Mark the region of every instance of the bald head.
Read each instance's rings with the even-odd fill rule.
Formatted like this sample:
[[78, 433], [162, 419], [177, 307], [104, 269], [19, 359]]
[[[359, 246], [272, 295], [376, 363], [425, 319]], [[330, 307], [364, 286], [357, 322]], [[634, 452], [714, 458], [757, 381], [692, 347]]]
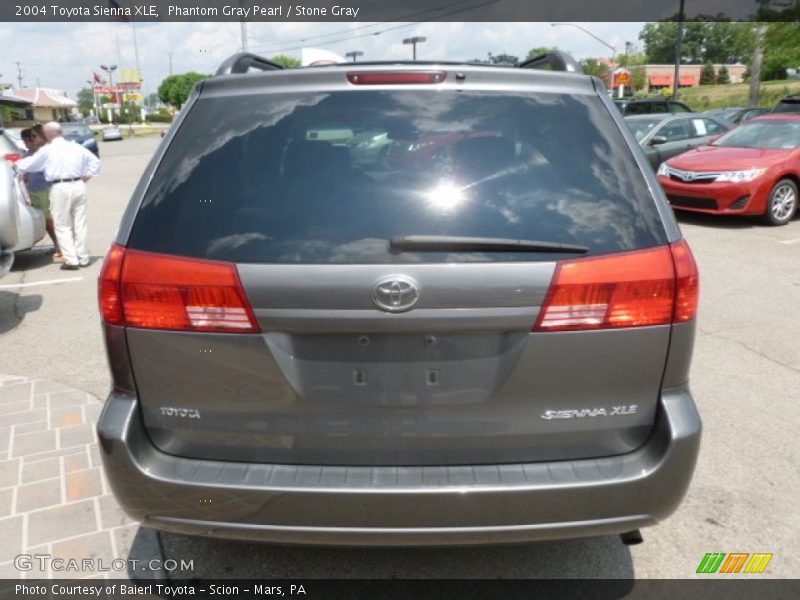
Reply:
[[62, 136], [62, 130], [61, 126], [58, 122], [52, 121], [44, 124], [43, 129], [45, 139], [49, 142], [58, 137]]

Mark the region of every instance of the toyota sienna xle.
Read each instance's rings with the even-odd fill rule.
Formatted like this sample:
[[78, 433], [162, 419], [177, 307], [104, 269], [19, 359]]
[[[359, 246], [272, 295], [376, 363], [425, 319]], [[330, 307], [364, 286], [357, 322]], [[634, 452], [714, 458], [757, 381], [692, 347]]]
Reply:
[[101, 272], [99, 297], [114, 386], [97, 427], [107, 476], [124, 511], [152, 528], [181, 533], [293, 543], [411, 545], [509, 542], [618, 533], [635, 542], [638, 528], [657, 523], [674, 512], [688, 488], [698, 451], [701, 425], [688, 385], [698, 297], [698, 276], [694, 260], [650, 167], [599, 81], [580, 74], [566, 55], [548, 54], [518, 68], [443, 63], [361, 64], [285, 70], [245, 53], [231, 58], [197, 88], [153, 158], [136, 189]]

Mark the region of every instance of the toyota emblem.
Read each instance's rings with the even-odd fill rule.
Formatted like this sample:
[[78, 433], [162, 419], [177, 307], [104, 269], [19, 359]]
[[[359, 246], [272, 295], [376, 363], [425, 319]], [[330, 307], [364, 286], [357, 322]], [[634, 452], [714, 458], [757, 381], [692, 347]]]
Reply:
[[394, 313], [403, 312], [411, 309], [417, 302], [419, 298], [419, 290], [417, 282], [413, 279], [409, 277], [398, 275], [392, 275], [381, 278], [376, 282], [373, 293], [373, 301], [378, 308], [384, 311]]

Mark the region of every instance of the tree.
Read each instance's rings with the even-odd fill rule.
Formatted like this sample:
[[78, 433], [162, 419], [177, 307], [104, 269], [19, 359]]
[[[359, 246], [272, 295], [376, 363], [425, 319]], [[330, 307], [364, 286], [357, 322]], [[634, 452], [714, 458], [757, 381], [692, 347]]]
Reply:
[[552, 51], [557, 50], [557, 47], [535, 47], [529, 51], [527, 55], [525, 60], [529, 60], [536, 57], [541, 55]]
[[270, 61], [280, 65], [284, 68], [296, 68], [301, 66], [301, 60], [297, 58], [290, 55], [284, 54], [279, 54], [270, 58]]
[[711, 85], [715, 84], [716, 80], [716, 76], [714, 67], [711, 62], [707, 62], [703, 67], [700, 76], [699, 85]]
[[766, 32], [764, 48], [764, 60], [762, 74], [762, 79], [782, 79], [786, 77], [786, 69], [800, 67], [800, 22], [794, 21], [792, 22], [774, 22], [769, 24]]
[[607, 76], [609, 68], [606, 64], [594, 58], [587, 58], [580, 61], [581, 66], [585, 74], [602, 78]]
[[494, 64], [516, 66], [519, 64], [519, 58], [516, 56], [503, 53], [496, 55], [489, 53], [489, 63]]
[[192, 89], [196, 83], [210, 77], [196, 72], [187, 72], [187, 73], [172, 75], [163, 80], [158, 89], [158, 96], [161, 101], [172, 106], [179, 109], [186, 102]]
[[[742, 22], [693, 20], [685, 22], [683, 42], [681, 48], [681, 62], [689, 64], [749, 62], [754, 48], [755, 38], [751, 24]], [[647, 23], [639, 34], [639, 39], [643, 41], [649, 62], [659, 64], [672, 64], [675, 60], [675, 46], [678, 30], [678, 23], [673, 20], [655, 23]]]
[[78, 107], [81, 114], [85, 117], [92, 113], [95, 109], [95, 97], [92, 89], [84, 88], [77, 93]]
[[731, 82], [730, 76], [728, 68], [723, 64], [718, 71], [716, 83], [720, 85], [730, 84]]

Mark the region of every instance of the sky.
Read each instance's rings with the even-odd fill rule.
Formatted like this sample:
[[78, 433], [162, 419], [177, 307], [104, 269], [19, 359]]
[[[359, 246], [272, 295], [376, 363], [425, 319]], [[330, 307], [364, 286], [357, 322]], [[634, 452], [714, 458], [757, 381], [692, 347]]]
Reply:
[[[569, 26], [552, 27], [550, 23], [476, 23], [469, 22], [423, 23], [308, 23], [300, 22], [254, 23], [247, 24], [250, 50], [267, 56], [282, 53], [299, 56], [301, 47], [319, 47], [343, 54], [356, 49], [365, 53], [361, 60], [410, 59], [411, 47], [402, 45], [402, 38], [425, 35], [427, 42], [418, 46], [418, 59], [466, 60], [504, 53], [524, 57], [532, 47], [556, 46], [571, 53], [576, 59], [611, 55], [611, 50], [577, 28]], [[95, 71], [103, 76], [100, 64], [117, 64], [123, 67], [135, 67], [133, 26], [129, 23], [0, 23], [0, 82], [17, 86], [17, 60], [21, 63], [24, 87], [46, 87], [64, 90], [73, 100]], [[173, 73], [189, 71], [212, 73], [225, 58], [241, 49], [240, 23], [170, 23], [136, 23], [135, 28], [145, 93], [152, 93], [169, 73], [169, 56], [171, 52]], [[638, 35], [644, 23], [593, 23], [578, 24], [623, 52], [626, 40], [640, 46]]]

